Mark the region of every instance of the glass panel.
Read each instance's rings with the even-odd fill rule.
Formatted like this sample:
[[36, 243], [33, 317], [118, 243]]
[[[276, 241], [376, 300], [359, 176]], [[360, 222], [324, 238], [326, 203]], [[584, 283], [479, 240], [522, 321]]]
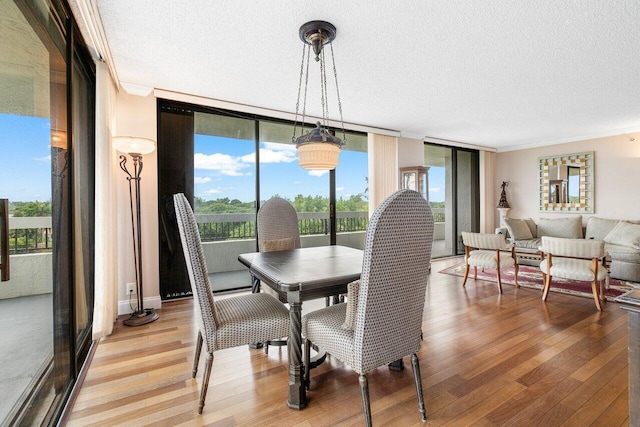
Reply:
[[343, 147], [340, 157], [339, 165], [336, 169], [336, 197], [337, 237], [336, 244], [361, 249], [364, 249], [364, 238], [368, 222], [368, 143], [366, 134], [346, 132], [347, 145]]
[[256, 171], [254, 125], [253, 120], [196, 112], [194, 116], [195, 133], [194, 146], [194, 211], [197, 220], [213, 290], [218, 291], [251, 286], [250, 276], [244, 266], [236, 260], [240, 253], [252, 252], [256, 250], [255, 229]]
[[305, 247], [329, 245], [330, 241], [329, 210], [329, 171], [310, 171], [303, 169], [299, 166], [295, 146], [292, 142], [293, 128], [292, 124], [265, 121], [260, 121], [260, 142], [260, 195], [261, 203], [276, 195], [281, 197], [291, 202], [298, 213], [301, 241], [301, 246]]
[[455, 247], [454, 242], [454, 219], [453, 211], [454, 207], [453, 190], [452, 148], [425, 144], [424, 155], [424, 165], [429, 167], [428, 173], [429, 193], [428, 199], [434, 215], [434, 240], [432, 254], [433, 258], [453, 255]]
[[0, 397], [0, 420], [15, 421], [22, 415], [26, 424], [39, 424], [53, 401], [70, 387], [71, 363], [69, 301], [70, 266], [69, 247], [69, 171], [67, 139], [66, 62], [63, 52], [64, 40], [49, 15], [48, 5], [43, 2], [21, 4], [21, 10], [10, 0], [0, 0], [0, 94], [0, 151], [3, 157], [0, 172], [0, 197], [8, 197], [10, 201], [12, 245], [11, 254], [11, 280], [0, 287], [0, 321], [5, 326], [0, 333]]
[[91, 338], [89, 334], [91, 327], [93, 309], [94, 259], [94, 152], [94, 117], [91, 113], [94, 102], [95, 85], [93, 81], [84, 71], [79, 58], [74, 58], [74, 71], [72, 79], [73, 91], [73, 138], [74, 194], [74, 262], [75, 327], [76, 341], [76, 354], [81, 355], [86, 349], [88, 342]]
[[[459, 236], [461, 231], [466, 231], [477, 232], [479, 229], [479, 207], [478, 196], [479, 192], [478, 177], [478, 156], [477, 152], [456, 150], [457, 161], [456, 164], [456, 174], [457, 178], [456, 183], [457, 213], [457, 233]], [[464, 253], [464, 247], [460, 238], [456, 238], [458, 243], [457, 254], [459, 255]]]

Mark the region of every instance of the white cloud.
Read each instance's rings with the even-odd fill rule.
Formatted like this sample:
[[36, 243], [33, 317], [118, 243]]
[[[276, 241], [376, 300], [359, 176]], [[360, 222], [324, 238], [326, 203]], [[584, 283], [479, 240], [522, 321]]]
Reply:
[[201, 194], [206, 195], [211, 195], [218, 194], [222, 193], [222, 189], [218, 188], [215, 188], [201, 192]]
[[[293, 145], [267, 142], [263, 142], [262, 144], [264, 148], [260, 148], [259, 154], [260, 154], [260, 163], [289, 163], [294, 162], [297, 158], [297, 154], [296, 147]], [[256, 163], [255, 152], [239, 157], [242, 162], [249, 163]]]
[[211, 182], [211, 178], [209, 177], [194, 177], [194, 184], [204, 184], [210, 182]]
[[336, 187], [336, 191], [340, 192], [345, 190], [345, 187]]
[[323, 176], [329, 173], [329, 171], [327, 170], [310, 170], [308, 173], [310, 176], [319, 177]]
[[430, 187], [429, 190], [430, 193], [440, 193], [442, 192], [442, 188], [438, 187]]
[[32, 159], [38, 162], [51, 163], [51, 155], [47, 155], [49, 156], [40, 157], [36, 157]]
[[216, 153], [209, 155], [201, 153], [196, 153], [194, 156], [194, 169], [216, 170], [225, 175], [232, 176], [243, 176], [241, 170], [250, 166], [250, 165], [241, 161], [240, 158], [236, 158], [232, 156], [220, 153]]
[[296, 153], [297, 149], [295, 145], [293, 144], [286, 144], [270, 142], [262, 142], [262, 145], [267, 149], [275, 151], [286, 151]]

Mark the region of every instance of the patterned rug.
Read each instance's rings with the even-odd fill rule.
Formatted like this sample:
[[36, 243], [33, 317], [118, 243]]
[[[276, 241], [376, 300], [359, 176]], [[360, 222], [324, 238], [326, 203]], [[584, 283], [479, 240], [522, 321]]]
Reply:
[[[590, 283], [560, 278], [553, 278], [550, 291], [581, 296], [589, 298], [593, 298]], [[542, 290], [543, 286], [543, 277], [539, 267], [523, 266], [519, 266], [518, 282], [521, 287], [532, 288]], [[611, 279], [609, 289], [605, 289], [605, 294], [610, 302], [614, 298], [632, 289], [640, 287], [640, 284], [616, 279]], [[461, 263], [444, 269], [440, 273], [464, 277], [465, 264]], [[484, 271], [478, 268], [478, 280], [497, 282], [495, 270], [487, 269]], [[514, 268], [509, 268], [501, 272], [501, 280], [503, 284], [514, 285]], [[467, 286], [473, 279], [473, 269], [471, 266]]]

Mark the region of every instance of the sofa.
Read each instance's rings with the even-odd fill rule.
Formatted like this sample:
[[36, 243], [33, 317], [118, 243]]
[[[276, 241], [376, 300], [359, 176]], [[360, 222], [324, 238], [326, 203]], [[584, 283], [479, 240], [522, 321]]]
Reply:
[[589, 217], [585, 229], [583, 229], [581, 214], [572, 217], [552, 218], [541, 218], [536, 222], [530, 218], [526, 219], [503, 218], [503, 226], [496, 231], [506, 235], [509, 240], [515, 244], [519, 264], [538, 265], [541, 260], [541, 254], [539, 250], [541, 236], [601, 240], [605, 242], [605, 246], [608, 256], [611, 277], [621, 280], [636, 282], [640, 282], [640, 221], [632, 221]]

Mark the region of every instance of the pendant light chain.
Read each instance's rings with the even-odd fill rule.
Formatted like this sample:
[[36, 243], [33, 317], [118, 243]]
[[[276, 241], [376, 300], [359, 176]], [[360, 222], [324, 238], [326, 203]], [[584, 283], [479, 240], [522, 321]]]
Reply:
[[301, 91], [303, 77], [304, 71], [304, 57], [306, 48], [306, 44], [303, 44], [302, 60], [301, 62], [299, 82], [295, 111], [293, 136], [292, 140], [295, 140], [297, 125], [298, 116], [299, 110], [299, 106]]
[[335, 64], [335, 60], [333, 48], [332, 43], [329, 43], [330, 47], [333, 66], [334, 78], [335, 78], [337, 98], [340, 118], [343, 134], [343, 142], [347, 143], [345, 127], [344, 124], [342, 108], [338, 82], [336, 65]]
[[[310, 55], [311, 49], [309, 46], [307, 49], [306, 66], [305, 87], [304, 94], [303, 107], [301, 127], [302, 129], [302, 133], [304, 133], [304, 126], [306, 118], [306, 105], [308, 89], [309, 69]], [[304, 58], [303, 56], [303, 60], [304, 62]]]
[[327, 89], [326, 70], [325, 63], [324, 48], [320, 54], [320, 79], [321, 97], [322, 113], [323, 125], [328, 127], [329, 102], [327, 93]]
[[303, 78], [305, 74], [305, 54], [307, 54], [307, 68], [305, 84], [305, 89], [303, 103], [303, 107], [301, 125], [301, 134], [305, 133], [304, 132], [304, 126], [306, 110], [306, 104], [308, 81], [308, 67], [310, 48], [308, 49], [306, 44], [303, 44], [302, 58], [301, 62], [299, 83], [295, 110], [294, 123], [294, 127], [292, 141], [295, 142], [296, 136], [296, 132], [298, 123], [299, 107], [302, 84]]

